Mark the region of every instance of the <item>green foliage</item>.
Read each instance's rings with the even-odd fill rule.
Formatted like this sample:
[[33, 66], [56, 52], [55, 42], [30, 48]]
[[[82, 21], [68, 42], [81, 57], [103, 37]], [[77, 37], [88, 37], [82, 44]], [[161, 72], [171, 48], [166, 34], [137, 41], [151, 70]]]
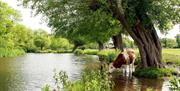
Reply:
[[176, 37], [176, 41], [178, 46], [176, 47], [180, 48], [180, 34], [177, 34]]
[[46, 84], [46, 85], [41, 88], [41, 91], [50, 91], [50, 86]]
[[99, 51], [95, 49], [84, 49], [86, 50], [77, 49], [75, 52], [76, 55], [88, 54], [91, 55], [97, 55], [97, 54]]
[[11, 35], [12, 33], [13, 37], [13, 40], [15, 47], [21, 48], [27, 52], [32, 52], [36, 49], [35, 48], [33, 41], [33, 36], [34, 38], [32, 30], [21, 24], [16, 24], [12, 29]]
[[157, 69], [159, 68], [137, 68], [134, 73], [134, 75], [138, 77], [151, 78], [158, 78], [168, 76], [173, 76], [171, 75], [175, 73], [175, 70], [173, 69], [163, 68]]
[[123, 40], [123, 47], [128, 48], [134, 48], [135, 46], [134, 42], [127, 37], [124, 37]]
[[119, 51], [111, 50], [104, 50], [100, 51], [93, 49], [84, 49], [86, 50], [77, 49], [75, 52], [76, 55], [81, 55], [85, 54], [92, 55], [98, 55], [100, 59], [100, 61], [103, 61], [110, 62], [114, 61], [117, 56], [119, 53]]
[[173, 77], [170, 81], [170, 89], [173, 91], [180, 91], [180, 78], [176, 77]]
[[56, 86], [57, 91], [58, 90], [60, 90], [60, 84], [62, 84], [62, 90], [65, 91], [112, 91], [113, 84], [112, 83], [108, 78], [108, 74], [106, 72], [98, 70], [94, 71], [85, 71], [82, 76], [81, 79], [74, 82], [70, 82], [66, 73], [62, 71], [58, 73], [55, 73], [54, 77]]
[[88, 43], [83, 46], [87, 49], [98, 49], [98, 45], [95, 41], [95, 43]]
[[[81, 46], [84, 44], [86, 44], [88, 42], [99, 42], [99, 41], [103, 43], [109, 40], [110, 37], [117, 34], [120, 30], [119, 22], [116, 19], [112, 18], [111, 14], [108, 14], [102, 10], [98, 10], [94, 12], [93, 12], [88, 8], [86, 4], [89, 2], [85, 1], [81, 1], [79, 0], [73, 1], [68, 1], [64, 0], [60, 1], [45, 1], [37, 0], [36, 4], [34, 1], [31, 3], [35, 3], [33, 5], [29, 4], [30, 0], [22, 0], [23, 4], [28, 4], [39, 13], [41, 13], [49, 20], [48, 24], [55, 30], [55, 34], [58, 35], [62, 36], [70, 40], [74, 45]], [[63, 11], [65, 10], [66, 12]]]
[[153, 91], [153, 89], [151, 88], [147, 88], [147, 90], [145, 91]]
[[179, 0], [122, 0], [122, 11], [124, 11], [124, 13], [130, 25], [133, 26], [136, 22], [136, 18], [138, 17], [140, 21], [141, 21], [144, 26], [148, 26], [151, 22], [157, 26], [160, 30], [162, 33], [170, 29], [174, 25], [179, 23], [180, 19], [179, 11], [180, 9], [175, 7], [179, 6]]
[[35, 37], [34, 38], [34, 42], [35, 46], [41, 48], [39, 49], [43, 50], [43, 48], [48, 48], [50, 44], [51, 40], [50, 42], [50, 39], [48, 35], [44, 30], [40, 29], [41, 30], [36, 30], [38, 31], [34, 32]]
[[20, 49], [14, 49], [4, 48], [0, 48], [0, 57], [13, 57], [25, 54], [24, 50]]
[[118, 56], [119, 52], [120, 51], [110, 50], [103, 50], [97, 53], [99, 54], [97, 54], [99, 57], [101, 62], [102, 61], [110, 62], [114, 61], [117, 56]]
[[53, 50], [63, 49], [66, 50], [71, 48], [72, 46], [67, 39], [63, 38], [56, 38], [52, 37], [51, 39], [51, 43], [50, 48]]
[[162, 47], [167, 48], [172, 48], [177, 47], [177, 44], [175, 39], [166, 38], [162, 38], [161, 41], [161, 43]]
[[78, 49], [74, 52], [76, 55], [80, 55], [84, 54], [84, 51], [80, 49]]
[[1, 20], [0, 25], [0, 36], [4, 35], [5, 34], [6, 34], [12, 30], [10, 29], [14, 26], [12, 25], [17, 22], [18, 20], [19, 22], [20, 16], [20, 15], [18, 11], [9, 6], [5, 3], [1, 1], [0, 2], [0, 22]]

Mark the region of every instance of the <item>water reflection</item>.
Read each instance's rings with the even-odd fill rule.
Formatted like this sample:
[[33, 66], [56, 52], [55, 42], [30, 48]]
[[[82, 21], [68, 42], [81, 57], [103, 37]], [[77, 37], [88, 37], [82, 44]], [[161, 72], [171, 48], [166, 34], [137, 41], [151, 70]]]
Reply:
[[114, 91], [147, 91], [148, 89], [152, 89], [152, 91], [169, 91], [168, 84], [166, 79], [151, 79], [139, 78], [133, 77], [135, 76], [130, 77], [126, 75], [120, 74], [116, 75], [114, 73], [112, 77], [113, 82], [114, 80], [115, 86], [113, 90]]
[[[75, 80], [79, 78], [80, 78], [81, 74], [80, 74], [83, 69], [87, 66], [87, 64], [95, 63], [95, 61], [90, 61], [92, 60], [96, 60], [97, 62], [97, 57], [91, 56], [92, 57], [87, 56], [87, 59], [75, 56], [72, 54], [28, 54], [26, 55], [21, 57], [13, 58], [0, 58], [0, 91], [40, 91], [41, 86], [45, 84], [46, 83], [52, 85], [54, 85], [53, 75], [54, 75], [53, 71], [56, 67], [56, 70], [61, 70], [66, 71], [71, 80]], [[83, 61], [86, 60], [88, 61]]]
[[[97, 56], [76, 56], [72, 54], [27, 54], [27, 55], [15, 58], [0, 58], [0, 91], [40, 91], [41, 87], [45, 83], [49, 84], [53, 86], [54, 85], [53, 74], [54, 76], [53, 70], [56, 68], [57, 71], [60, 70], [66, 71], [68, 75], [72, 81], [79, 79], [81, 76], [82, 70], [83, 72], [85, 68], [90, 69], [95, 69], [100, 66], [99, 65], [98, 58]], [[155, 91], [169, 91], [167, 85], [167, 80], [164, 81], [163, 79], [159, 80], [145, 79], [139, 79], [134, 77], [130, 77], [125, 75], [119, 74], [115, 74], [112, 79], [115, 83], [115, 87], [114, 87], [113, 91], [145, 91], [148, 89], [146, 88], [151, 88]]]

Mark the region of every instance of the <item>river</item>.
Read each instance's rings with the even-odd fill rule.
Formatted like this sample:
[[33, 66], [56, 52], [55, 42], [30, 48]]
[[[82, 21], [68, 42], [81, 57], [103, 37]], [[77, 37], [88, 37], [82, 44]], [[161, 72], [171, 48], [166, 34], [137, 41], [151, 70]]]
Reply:
[[[0, 58], [0, 91], [41, 91], [41, 87], [45, 84], [49, 84], [53, 86], [55, 81], [54, 81], [53, 77], [55, 68], [58, 71], [62, 70], [66, 72], [68, 75], [71, 81], [73, 81], [79, 79], [84, 68], [88, 67], [90, 68], [96, 65], [94, 64], [98, 64], [98, 57], [96, 56], [76, 56], [72, 54], [51, 54], [53, 53], [47, 54], [37, 54], [29, 53], [23, 56], [12, 58]], [[112, 91], [145, 91], [148, 89], [146, 88], [151, 88], [155, 91], [169, 91], [167, 84], [168, 84], [168, 81], [163, 79], [156, 80], [154, 79], [139, 79], [135, 77], [130, 78], [127, 76], [119, 75], [117, 75], [113, 77], [113, 79], [115, 83], [115, 87]]]

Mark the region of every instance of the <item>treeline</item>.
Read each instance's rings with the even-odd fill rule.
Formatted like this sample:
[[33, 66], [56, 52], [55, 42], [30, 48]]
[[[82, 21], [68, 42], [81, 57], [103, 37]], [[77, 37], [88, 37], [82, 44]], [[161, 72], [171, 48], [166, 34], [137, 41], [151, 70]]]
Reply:
[[161, 38], [161, 46], [164, 48], [180, 48], [180, 34], [177, 34], [175, 37], [175, 39], [169, 38]]
[[[8, 6], [7, 4], [0, 1], [0, 41], [0, 57], [11, 57], [21, 55], [26, 53], [27, 52], [62, 52], [62, 51], [70, 49], [72, 46], [67, 39], [59, 37], [56, 37], [52, 35], [41, 29], [33, 30], [21, 24], [19, 24], [20, 19], [21, 21], [21, 16], [18, 11]], [[44, 51], [45, 50], [47, 51]], [[55, 50], [57, 51], [54, 51]]]
[[56, 37], [50, 34], [49, 34], [45, 31], [41, 29], [35, 30], [33, 30], [24, 26], [25, 25], [18, 24], [14, 24], [12, 28], [11, 27], [11, 31], [7, 31], [7, 32], [0, 36], [0, 57], [13, 56], [15, 56], [30, 52], [32, 53], [43, 52], [65, 52], [65, 50], [71, 49], [73, 45], [69, 43], [69, 41], [67, 39], [59, 37]]
[[[32, 31], [33, 30], [28, 30], [28, 29], [24, 27], [24, 30], [23, 28], [19, 29], [17, 29], [18, 33], [14, 35], [17, 35], [16, 40], [17, 40], [16, 43], [17, 41], [17, 46], [21, 48], [26, 52], [37, 53], [38, 52], [64, 52], [62, 51], [70, 49], [72, 48], [72, 44], [70, 44], [68, 40], [64, 38], [54, 36], [41, 29], [36, 30]], [[23, 32], [20, 32], [21, 31]]]

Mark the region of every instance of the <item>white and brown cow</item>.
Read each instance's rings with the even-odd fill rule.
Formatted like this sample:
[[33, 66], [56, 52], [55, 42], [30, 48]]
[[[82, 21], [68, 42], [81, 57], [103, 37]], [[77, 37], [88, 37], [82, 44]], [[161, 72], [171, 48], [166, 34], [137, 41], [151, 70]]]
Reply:
[[[120, 53], [116, 59], [116, 60], [109, 64], [109, 73], [111, 73], [118, 68], [121, 68], [123, 66], [121, 65], [126, 65], [126, 67], [129, 66], [129, 72], [133, 72], [134, 70], [134, 62], [136, 58], [136, 57], [135, 53], [133, 49], [128, 49], [127, 52], [124, 52]], [[126, 70], [127, 72], [127, 69]]]

